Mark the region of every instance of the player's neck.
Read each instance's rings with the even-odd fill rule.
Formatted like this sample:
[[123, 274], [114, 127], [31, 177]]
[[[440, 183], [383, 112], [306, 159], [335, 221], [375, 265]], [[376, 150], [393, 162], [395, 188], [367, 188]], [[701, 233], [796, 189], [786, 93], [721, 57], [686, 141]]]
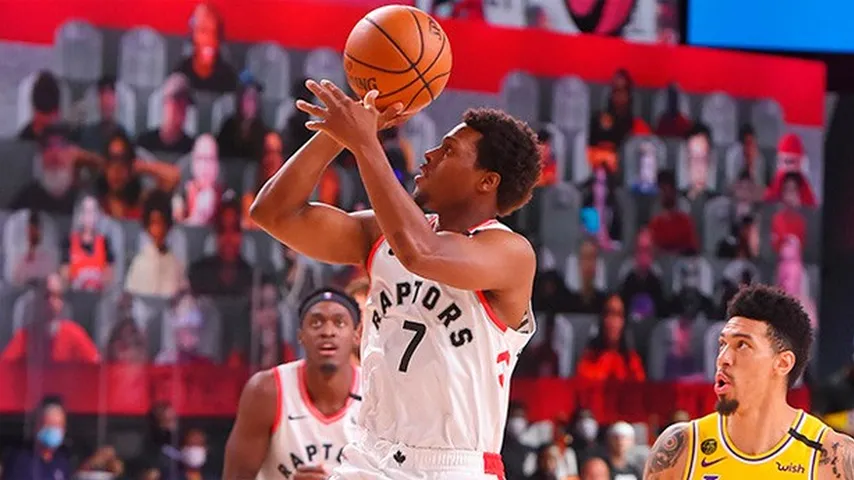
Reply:
[[305, 386], [310, 399], [316, 408], [325, 415], [331, 415], [337, 412], [346, 405], [350, 395], [353, 381], [353, 368], [348, 364], [340, 368], [332, 374], [324, 373], [319, 366], [312, 366], [306, 365]]
[[784, 396], [778, 400], [762, 402], [751, 408], [739, 408], [738, 412], [728, 417], [726, 422], [727, 434], [737, 449], [749, 455], [757, 455], [766, 453], [773, 448], [786, 436], [796, 417], [797, 410], [788, 405]]
[[477, 226], [497, 216], [494, 208], [482, 208], [471, 204], [465, 208], [458, 208], [443, 212], [438, 212], [438, 230], [443, 231], [449, 231], [459, 233], [464, 233]]

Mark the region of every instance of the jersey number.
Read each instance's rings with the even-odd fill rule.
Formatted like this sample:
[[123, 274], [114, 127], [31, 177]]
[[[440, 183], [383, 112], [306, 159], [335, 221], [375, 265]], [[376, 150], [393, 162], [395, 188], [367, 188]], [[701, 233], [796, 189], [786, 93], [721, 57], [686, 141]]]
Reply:
[[407, 346], [402, 356], [399, 366], [399, 372], [407, 372], [411, 358], [418, 346], [424, 338], [426, 331], [426, 324], [410, 321], [404, 321], [403, 325], [403, 329], [412, 331], [415, 333]]

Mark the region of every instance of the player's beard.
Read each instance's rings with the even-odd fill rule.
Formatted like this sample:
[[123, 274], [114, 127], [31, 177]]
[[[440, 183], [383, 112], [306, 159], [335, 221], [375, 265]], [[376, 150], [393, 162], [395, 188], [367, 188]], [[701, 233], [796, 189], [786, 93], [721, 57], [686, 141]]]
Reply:
[[733, 414], [737, 411], [739, 404], [738, 400], [734, 399], [730, 399], [724, 398], [719, 397], [716, 402], [715, 407], [716, 412], [724, 416], [729, 416]]
[[325, 362], [320, 365], [320, 372], [325, 375], [330, 375], [335, 374], [338, 370], [338, 365], [330, 362]]

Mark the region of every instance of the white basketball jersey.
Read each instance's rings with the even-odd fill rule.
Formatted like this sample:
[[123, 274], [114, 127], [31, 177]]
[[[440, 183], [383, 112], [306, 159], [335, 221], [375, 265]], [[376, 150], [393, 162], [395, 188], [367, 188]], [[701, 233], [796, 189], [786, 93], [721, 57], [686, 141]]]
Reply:
[[[380, 439], [413, 447], [478, 451], [498, 453], [501, 448], [509, 398], [510, 377], [517, 362], [517, 357], [536, 328], [530, 307], [520, 331], [507, 328], [495, 315], [482, 292], [467, 291], [440, 284], [411, 273], [402, 266], [383, 237], [379, 237], [366, 263], [372, 284], [366, 304], [365, 326], [361, 345], [364, 400], [361, 405], [358, 422], [361, 427]], [[494, 219], [470, 230], [470, 235], [486, 229], [510, 229]], [[438, 219], [430, 215], [434, 228]]]
[[359, 377], [359, 367], [354, 367], [352, 394], [345, 407], [332, 416], [326, 416], [315, 408], [309, 397], [305, 382], [305, 364], [302, 359], [275, 367], [278, 384], [279, 410], [277, 414], [277, 421], [271, 436], [268, 455], [256, 480], [280, 480], [291, 478], [299, 465], [323, 464], [333, 468], [341, 463], [341, 454], [343, 447], [354, 439], [355, 427], [355, 417], [360, 406]]

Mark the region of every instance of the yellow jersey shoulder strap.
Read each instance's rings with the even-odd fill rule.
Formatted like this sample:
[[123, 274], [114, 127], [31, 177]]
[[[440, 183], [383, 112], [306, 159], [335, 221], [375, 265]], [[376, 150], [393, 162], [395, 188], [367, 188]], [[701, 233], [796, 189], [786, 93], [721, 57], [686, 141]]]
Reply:
[[684, 473], [683, 480], [690, 480], [693, 476], [702, 458], [706, 456], [714, 454], [720, 447], [720, 439], [718, 433], [718, 413], [713, 413], [701, 418], [691, 421], [689, 425], [688, 458], [687, 467]]

